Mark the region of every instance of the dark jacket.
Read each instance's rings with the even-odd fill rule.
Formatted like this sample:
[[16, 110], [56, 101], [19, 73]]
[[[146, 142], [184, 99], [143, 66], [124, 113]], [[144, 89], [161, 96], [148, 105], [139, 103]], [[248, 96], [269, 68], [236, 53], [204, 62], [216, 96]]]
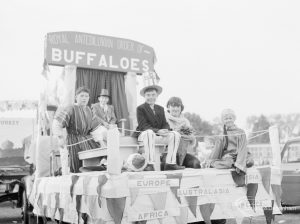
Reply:
[[[162, 129], [166, 129], [170, 130], [170, 127], [166, 120], [165, 115], [164, 108], [158, 105], [154, 105], [155, 115], [149, 104], [145, 103], [137, 107], [137, 116], [138, 126], [136, 130], [139, 131], [143, 131], [151, 129], [152, 130], [156, 133], [158, 130]], [[139, 136], [140, 132], [136, 132], [133, 136]]]

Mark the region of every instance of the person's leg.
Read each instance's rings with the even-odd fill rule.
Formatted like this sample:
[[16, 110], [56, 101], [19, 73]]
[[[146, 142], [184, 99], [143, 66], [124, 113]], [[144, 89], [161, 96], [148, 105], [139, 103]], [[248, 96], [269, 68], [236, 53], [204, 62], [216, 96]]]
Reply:
[[180, 140], [180, 134], [177, 132], [173, 131], [169, 133], [167, 137], [168, 137], [168, 151], [166, 161], [166, 163], [171, 164], [176, 164], [176, 156]]
[[201, 168], [200, 162], [198, 158], [197, 158], [191, 154], [187, 153], [185, 157], [183, 162], [183, 166], [190, 168], [194, 168], [197, 169]]
[[211, 165], [211, 167], [219, 169], [229, 169], [233, 167], [234, 161], [230, 158], [223, 158], [221, 159], [215, 160]]
[[177, 165], [176, 161], [177, 157], [177, 152], [180, 141], [180, 134], [177, 132], [173, 131], [169, 133], [167, 137], [164, 137], [167, 139], [167, 143], [168, 147], [166, 161], [165, 165], [164, 170], [169, 170], [184, 169], [184, 167], [182, 166]]
[[167, 153], [163, 153], [161, 156], [161, 171], [165, 170], [164, 169], [164, 165], [165, 167]]
[[[144, 147], [145, 155], [146, 162], [151, 166], [151, 169], [150, 170], [154, 169], [153, 166], [155, 162], [155, 134], [152, 130], [148, 130], [141, 133], [138, 138], [138, 141], [143, 143]], [[148, 170], [147, 168], [146, 170]]]
[[90, 166], [86, 167], [80, 167], [79, 170], [81, 172], [87, 172], [98, 171], [102, 171], [106, 170], [106, 167], [102, 166]]

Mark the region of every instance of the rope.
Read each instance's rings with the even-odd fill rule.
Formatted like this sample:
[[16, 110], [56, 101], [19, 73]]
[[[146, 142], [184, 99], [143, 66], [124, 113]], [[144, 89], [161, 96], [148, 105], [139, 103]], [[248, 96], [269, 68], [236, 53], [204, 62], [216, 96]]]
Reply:
[[248, 141], [260, 136], [265, 134], [268, 133], [267, 131], [256, 135], [249, 138], [248, 137]]
[[[244, 133], [238, 133], [236, 134], [230, 134], [226, 135], [222, 134], [218, 135], [199, 135], [201, 134], [197, 135], [197, 134], [193, 136], [198, 137], [218, 137], [233, 136], [237, 136], [244, 135]], [[268, 132], [269, 132], [267, 128], [266, 130], [262, 130], [253, 132], [248, 132], [248, 134], [264, 133], [264, 134]], [[122, 130], [130, 132], [134, 132], [141, 133], [142, 131], [133, 130], [129, 129], [125, 129], [119, 128], [117, 129]]]
[[[221, 135], [193, 135], [196, 137], [216, 137], [233, 136], [237, 136], [244, 135], [244, 133], [236, 133], [238, 134]], [[249, 138], [248, 137], [248, 141], [255, 138], [265, 134], [269, 132], [268, 130], [259, 130], [261, 131], [250, 132], [247, 134], [253, 134], [258, 133], [258, 134]], [[94, 139], [93, 138], [89, 138], [84, 140], [73, 144], [67, 145], [65, 146], [70, 147], [89, 141]], [[118, 130], [122, 130], [132, 132], [137, 132], [139, 133], [143, 131], [141, 131], [126, 129], [118, 128]]]
[[92, 138], [88, 138], [90, 139], [86, 139], [82, 141], [72, 144], [68, 145], [65, 146], [69, 147], [73, 146], [89, 141], [94, 139]]

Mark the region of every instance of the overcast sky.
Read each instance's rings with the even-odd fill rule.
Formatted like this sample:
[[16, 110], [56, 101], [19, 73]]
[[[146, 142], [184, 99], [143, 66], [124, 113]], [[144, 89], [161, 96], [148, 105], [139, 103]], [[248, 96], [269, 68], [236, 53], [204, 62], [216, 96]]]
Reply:
[[98, 0], [92, 1], [59, 1], [19, 1], [7, 0], [0, 3], [0, 66], [1, 70], [0, 91], [0, 100], [9, 99], [37, 99], [38, 95], [37, 81], [42, 69], [44, 36], [47, 32], [62, 31], [78, 31], [131, 39], [153, 46], [158, 59], [156, 69], [161, 79], [160, 84], [165, 88], [158, 102], [164, 105], [170, 96], [180, 96], [183, 100], [187, 111], [198, 113], [201, 117], [210, 120], [219, 115], [223, 108], [230, 107], [236, 111], [239, 118], [238, 122], [242, 124], [247, 116], [254, 114], [265, 114], [299, 112], [300, 58], [300, 1], [274, 0], [269, 1], [257, 0], [245, 1], [241, 0], [231, 1], [198, 1], [153, 0], [149, 1], [138, 0], [102, 1]]

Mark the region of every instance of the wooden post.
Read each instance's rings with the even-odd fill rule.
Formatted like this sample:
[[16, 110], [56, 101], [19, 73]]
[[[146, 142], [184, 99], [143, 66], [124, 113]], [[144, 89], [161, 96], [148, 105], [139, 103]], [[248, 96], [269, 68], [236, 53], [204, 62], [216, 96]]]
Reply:
[[126, 119], [120, 119], [121, 123], [121, 135], [124, 136], [125, 136], [125, 125]]
[[107, 170], [109, 174], [117, 175], [121, 174], [122, 164], [122, 160], [120, 154], [120, 134], [117, 127], [115, 127], [110, 129], [109, 129], [107, 133], [107, 152], [108, 150], [107, 157]]
[[137, 126], [136, 114], [137, 102], [137, 77], [136, 73], [130, 72], [128, 72], [125, 77], [125, 89], [127, 101], [128, 108], [129, 114], [129, 119], [130, 129], [132, 130], [136, 128]]
[[72, 65], [66, 65], [64, 68], [64, 89], [65, 87], [64, 96], [62, 101], [62, 105], [59, 106], [66, 106], [74, 104], [75, 100], [75, 96], [76, 80], [76, 66]]
[[271, 126], [269, 129], [269, 134], [272, 151], [272, 165], [280, 168], [281, 164], [281, 152], [279, 138], [279, 134], [278, 127], [276, 126]]

